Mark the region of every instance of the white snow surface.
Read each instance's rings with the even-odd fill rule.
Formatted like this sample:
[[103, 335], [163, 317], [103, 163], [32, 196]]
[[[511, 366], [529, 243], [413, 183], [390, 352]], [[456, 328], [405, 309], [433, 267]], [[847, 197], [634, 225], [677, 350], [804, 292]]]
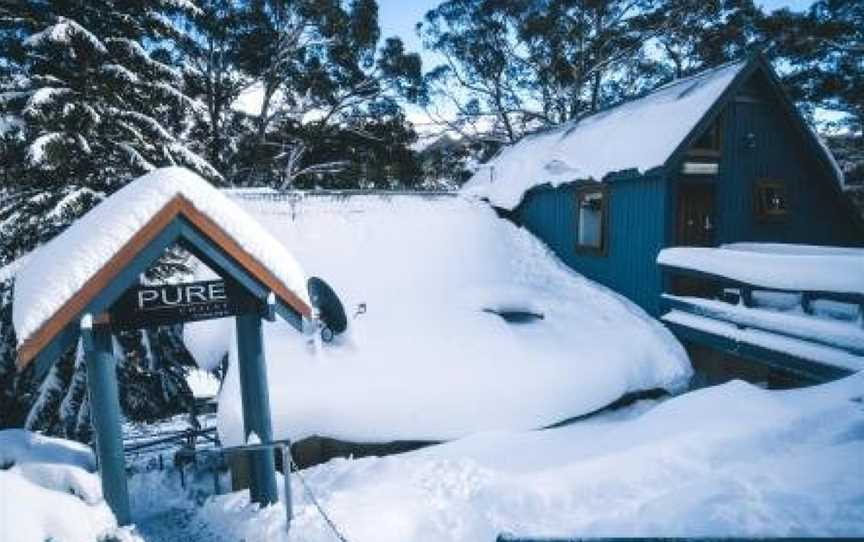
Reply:
[[220, 383], [219, 379], [210, 372], [195, 368], [191, 370], [186, 377], [186, 381], [189, 386], [194, 398], [213, 398], [218, 394]]
[[0, 542], [42, 542], [46, 540], [69, 542], [89, 542], [100, 540], [109, 535], [123, 535], [116, 532], [116, 519], [103, 499], [99, 477], [95, 472], [95, 458], [88, 448], [80, 444], [60, 439], [46, 437], [23, 430], [11, 429], [0, 431]]
[[100, 269], [157, 213], [176, 195], [183, 195], [201, 212], [210, 218], [227, 234], [301, 299], [308, 302], [305, 274], [284, 243], [279, 242], [236, 204], [202, 178], [186, 169], [171, 167], [157, 170], [140, 177], [101, 202], [93, 209], [48, 243], [39, 248], [17, 271], [14, 294], [13, 321], [20, 345], [66, 302]]
[[730, 250], [761, 253], [766, 254], [808, 255], [819, 256], [844, 255], [853, 256], [864, 257], [864, 249], [860, 248], [818, 245], [811, 245], [787, 243], [767, 243], [745, 242], [723, 244], [720, 248]]
[[50, 437], [20, 429], [9, 429], [0, 431], [0, 465], [13, 465], [25, 462], [48, 463], [55, 463], [74, 466], [92, 472], [96, 470], [96, 462], [95, 457], [90, 448], [82, 444], [68, 440]]
[[[332, 461], [302, 472], [309, 486], [345, 537], [353, 542], [470, 542], [495, 539], [500, 532], [525, 537], [755, 537], [864, 536], [864, 372], [822, 386], [786, 391], [769, 391], [738, 381], [687, 393], [659, 403], [649, 401], [553, 430], [527, 432], [505, 431], [477, 434], [458, 441], [396, 456]], [[295, 513], [290, 538], [285, 530], [285, 513], [280, 505], [261, 509], [249, 505], [248, 492], [233, 493], [208, 500], [195, 518], [232, 540], [328, 542], [335, 539], [307, 497], [296, 472], [291, 479]]]
[[600, 181], [609, 173], [632, 169], [643, 173], [664, 163], [722, 94], [747, 63], [743, 61], [729, 64], [672, 82], [643, 97], [565, 124], [560, 127], [525, 137], [514, 145], [506, 147], [494, 158], [478, 170], [462, 189], [463, 193], [486, 198], [495, 206], [513, 210], [518, 205], [527, 191], [534, 187], [547, 183], [554, 186], [579, 180]]
[[[243, 206], [296, 254], [310, 274], [324, 277], [340, 295], [350, 319], [349, 331], [323, 347], [282, 322], [265, 323], [264, 336], [275, 438], [299, 439], [316, 434], [357, 441], [386, 441], [398, 439], [451, 439], [487, 429], [534, 429], [602, 408], [628, 392], [652, 388], [681, 389], [692, 373], [685, 352], [668, 331], [628, 301], [571, 271], [531, 234], [497, 217], [488, 205], [458, 197], [437, 198], [357, 196], [349, 198], [311, 196], [297, 201], [272, 202], [244, 200]], [[219, 429], [225, 445], [244, 443], [233, 320], [226, 319], [185, 325], [184, 339], [200, 366], [211, 367], [230, 349], [229, 368], [219, 399]], [[528, 311], [544, 315], [542, 319], [514, 325], [483, 309]], [[353, 317], [359, 303], [366, 303], [367, 313]]]
[[794, 245], [768, 244], [761, 249], [757, 243], [737, 245], [729, 245], [718, 248], [692, 247], [674, 247], [661, 250], [656, 260], [659, 264], [703, 272], [762, 287], [798, 291], [816, 291], [864, 293], [864, 249], [836, 247], [815, 247], [807, 245]]

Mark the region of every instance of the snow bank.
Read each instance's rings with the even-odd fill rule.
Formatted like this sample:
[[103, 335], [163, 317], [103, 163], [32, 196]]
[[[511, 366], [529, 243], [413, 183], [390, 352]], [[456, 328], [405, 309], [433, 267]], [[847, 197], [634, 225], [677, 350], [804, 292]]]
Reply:
[[[625, 412], [617, 412], [550, 431], [488, 433], [398, 456], [333, 461], [303, 472], [311, 488], [346, 537], [351, 541], [412, 542], [493, 540], [501, 532], [534, 537], [755, 537], [864, 536], [864, 407], [864, 373], [822, 386], [789, 391], [767, 391], [739, 381], [684, 394], [660, 404], [644, 402]], [[197, 517], [230, 537], [251, 542], [286, 540], [284, 512], [277, 506], [259, 510], [249, 505], [247, 492], [221, 496], [207, 502]], [[333, 540], [310, 501], [306, 499], [296, 474], [291, 478], [295, 497], [291, 539], [313, 542]]]
[[[315, 434], [359, 441], [386, 441], [396, 439], [450, 439], [483, 430], [537, 428], [601, 408], [629, 392], [651, 388], [680, 389], [692, 374], [685, 352], [668, 331], [627, 300], [570, 271], [530, 234], [497, 217], [488, 206], [456, 197], [439, 198], [355, 196], [350, 198], [310, 197], [295, 203], [246, 201], [242, 205], [298, 256], [310, 274], [326, 278], [344, 300], [351, 323], [347, 335], [320, 349], [284, 323], [265, 324], [265, 342], [275, 437], [298, 439]], [[185, 342], [199, 362], [209, 366], [231, 349], [229, 370], [220, 396], [219, 425], [223, 444], [244, 442], [232, 319], [186, 325]], [[483, 309], [510, 309], [542, 314], [542, 319], [515, 325]], [[366, 303], [367, 313], [352, 318], [359, 303]]]
[[64, 439], [49, 437], [21, 429], [8, 429], [0, 431], [0, 468], [5, 468], [25, 462], [47, 464], [53, 463], [74, 466], [93, 473], [96, 469], [96, 460], [90, 448], [82, 444]]
[[548, 183], [554, 186], [578, 180], [601, 180], [609, 173], [631, 169], [643, 172], [663, 164], [707, 112], [747, 63], [737, 62], [672, 82], [641, 98], [566, 124], [556, 129], [525, 137], [513, 146], [507, 147], [492, 160], [477, 171], [462, 189], [464, 193], [487, 198], [496, 206], [509, 209], [515, 208], [530, 188]]
[[720, 248], [680, 247], [662, 249], [657, 258], [658, 264], [713, 274], [761, 287], [798, 291], [805, 290], [833, 292], [851, 292], [864, 294], [864, 249], [833, 247], [816, 247], [804, 245], [755, 244], [726, 245]]
[[89, 542], [102, 539], [108, 535], [123, 534], [116, 532], [116, 520], [102, 497], [99, 475], [91, 473], [95, 468], [95, 460], [89, 448], [77, 443], [39, 435], [23, 430], [12, 429], [0, 431], [0, 533], [0, 540], [35, 542], [54, 540], [66, 542]]
[[15, 297], [13, 311], [13, 320], [19, 343], [24, 341], [73, 296], [99, 270], [156, 214], [175, 196], [182, 195], [264, 266], [290, 290], [306, 302], [305, 275], [284, 244], [276, 240], [230, 199], [194, 173], [181, 168], [172, 167], [157, 170], [135, 180], [106, 199], [51, 241], [37, 250], [16, 273]]

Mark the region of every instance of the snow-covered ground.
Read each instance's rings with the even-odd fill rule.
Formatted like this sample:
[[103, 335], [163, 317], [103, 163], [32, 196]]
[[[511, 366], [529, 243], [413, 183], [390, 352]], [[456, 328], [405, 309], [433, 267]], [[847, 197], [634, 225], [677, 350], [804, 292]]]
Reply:
[[0, 430], [0, 542], [42, 542], [49, 540], [68, 542], [93, 542], [109, 535], [124, 540], [129, 534], [117, 530], [115, 518], [103, 499], [98, 474], [94, 474], [96, 463], [90, 448], [77, 443], [43, 436], [19, 429]]
[[[483, 430], [539, 428], [602, 408], [629, 392], [654, 388], [682, 389], [692, 372], [684, 351], [671, 334], [630, 302], [569, 270], [530, 234], [497, 217], [488, 206], [458, 197], [360, 196], [346, 198], [312, 196], [282, 201], [238, 199], [239, 203], [297, 258], [309, 275], [325, 277], [342, 297], [352, 322], [347, 334], [329, 345], [316, 345], [282, 321], [265, 325], [265, 342], [275, 437], [298, 439], [315, 434], [357, 441], [385, 441], [397, 439], [452, 439]], [[243, 440], [233, 321], [229, 319], [186, 325], [185, 340], [201, 366], [212, 367], [232, 348], [228, 374], [219, 398], [220, 433], [224, 444], [235, 444]], [[522, 324], [509, 323], [491, 311], [525, 311], [543, 316]], [[360, 303], [365, 303], [367, 313], [352, 317]]]
[[[864, 536], [864, 372], [842, 380], [812, 388], [771, 392], [739, 381], [691, 392], [662, 402], [642, 401], [633, 406], [558, 429], [530, 432], [489, 432], [399, 456], [332, 461], [305, 471], [306, 480], [340, 530], [353, 542], [462, 541], [493, 540], [498, 533], [545, 536]], [[246, 491], [209, 499], [194, 518], [229, 539], [252, 541], [288, 540], [282, 505], [261, 510], [249, 505]], [[290, 539], [310, 542], [335, 540], [307, 498], [296, 474], [292, 476], [295, 515]]]

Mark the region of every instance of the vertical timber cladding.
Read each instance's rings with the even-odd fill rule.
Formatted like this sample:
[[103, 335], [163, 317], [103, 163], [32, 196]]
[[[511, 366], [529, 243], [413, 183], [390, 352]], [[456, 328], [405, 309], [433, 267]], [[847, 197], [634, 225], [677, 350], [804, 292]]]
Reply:
[[251, 296], [236, 282], [224, 280], [213, 280], [180, 284], [144, 285], [128, 289], [109, 310], [112, 329], [125, 330], [226, 317], [244, 314], [260, 314], [259, 302]]

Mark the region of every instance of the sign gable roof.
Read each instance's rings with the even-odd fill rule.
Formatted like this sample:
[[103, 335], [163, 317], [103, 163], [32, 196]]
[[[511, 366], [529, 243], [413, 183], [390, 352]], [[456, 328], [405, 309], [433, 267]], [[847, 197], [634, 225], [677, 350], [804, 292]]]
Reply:
[[305, 287], [305, 275], [288, 251], [239, 207], [197, 175], [179, 168], [165, 168], [141, 177], [104, 201], [35, 253], [16, 274], [13, 320], [19, 337], [18, 368], [23, 369], [47, 348], [54, 354], [57, 349], [56, 341], [67, 345], [70, 337], [77, 338], [76, 322], [83, 313], [106, 310], [169, 245], [179, 242], [207, 263], [228, 273], [260, 297], [273, 293], [283, 315], [298, 326], [299, 316], [307, 316], [311, 313]]

